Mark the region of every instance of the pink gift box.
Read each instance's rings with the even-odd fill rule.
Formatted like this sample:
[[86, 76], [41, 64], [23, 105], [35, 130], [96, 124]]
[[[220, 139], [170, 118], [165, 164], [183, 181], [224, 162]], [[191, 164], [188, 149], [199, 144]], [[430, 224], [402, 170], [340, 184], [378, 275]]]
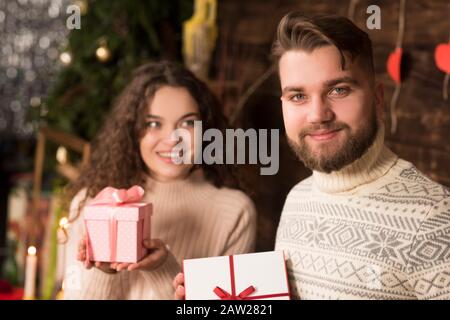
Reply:
[[93, 261], [110, 262], [135, 263], [141, 260], [146, 254], [146, 249], [141, 242], [146, 239], [150, 239], [150, 220], [152, 212], [152, 205], [148, 203], [134, 202], [136, 203], [125, 203], [118, 205], [95, 204], [87, 205], [84, 210], [84, 219], [87, 235], [87, 248], [89, 260]]
[[290, 300], [290, 295], [284, 255], [282, 251], [272, 251], [266, 252], [194, 259], [187, 259], [183, 261], [183, 268], [185, 284], [185, 300]]

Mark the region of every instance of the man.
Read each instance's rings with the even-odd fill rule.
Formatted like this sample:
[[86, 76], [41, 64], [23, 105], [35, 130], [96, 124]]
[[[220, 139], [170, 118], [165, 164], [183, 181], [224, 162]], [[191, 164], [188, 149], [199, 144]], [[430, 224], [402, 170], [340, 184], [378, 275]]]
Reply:
[[334, 16], [326, 16], [309, 19], [298, 13], [290, 13], [280, 21], [273, 53], [278, 58], [279, 74], [281, 83], [283, 116], [288, 139], [292, 148], [300, 160], [313, 171], [312, 176], [296, 185], [286, 199], [276, 237], [276, 250], [284, 250], [288, 257], [288, 273], [294, 299], [450, 299], [450, 193], [448, 189], [432, 181], [421, 173], [410, 163], [399, 158], [384, 145], [383, 102], [383, 86], [375, 82], [371, 42], [368, 35], [346, 18]]
[[[346, 18], [334, 16], [325, 16], [309, 19], [298, 13], [290, 13], [281, 20], [273, 50], [278, 63], [281, 86], [283, 115], [287, 136], [292, 148], [302, 162], [313, 171], [312, 176], [298, 183], [287, 196], [277, 233], [275, 249], [284, 251], [288, 259], [289, 280], [293, 299], [450, 299], [450, 191], [426, 177], [410, 163], [399, 158], [384, 145], [383, 102], [383, 86], [375, 82], [371, 42], [368, 35]], [[183, 275], [179, 274], [175, 280], [176, 298], [184, 297]]]

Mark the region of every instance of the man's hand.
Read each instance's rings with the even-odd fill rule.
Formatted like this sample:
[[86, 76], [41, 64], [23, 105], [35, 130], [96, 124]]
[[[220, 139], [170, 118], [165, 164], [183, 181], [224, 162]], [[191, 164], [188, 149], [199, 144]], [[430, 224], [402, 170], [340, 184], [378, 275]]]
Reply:
[[175, 292], [174, 296], [176, 300], [184, 300], [185, 298], [184, 278], [184, 274], [183, 273], [179, 273], [174, 279], [173, 282], [173, 286], [175, 290]]

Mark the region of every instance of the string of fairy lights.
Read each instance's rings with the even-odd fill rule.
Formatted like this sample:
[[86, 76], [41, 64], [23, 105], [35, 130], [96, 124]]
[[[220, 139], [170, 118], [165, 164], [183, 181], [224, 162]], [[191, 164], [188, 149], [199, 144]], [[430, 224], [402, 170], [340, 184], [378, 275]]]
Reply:
[[69, 31], [66, 27], [66, 7], [71, 4], [71, 0], [10, 0], [0, 2], [0, 136], [4, 138], [11, 137], [26, 138], [34, 135], [37, 124], [27, 119], [28, 108], [41, 107], [41, 113], [47, 112], [42, 106], [43, 98], [52, 84], [55, 75], [63, 64], [59, 58], [61, 51], [67, 44], [67, 35]]
[[[37, 127], [36, 119], [32, 120], [27, 119], [27, 111], [31, 108], [38, 108], [42, 117], [48, 112], [43, 101], [58, 71], [63, 67], [72, 63], [73, 57], [71, 52], [67, 50], [67, 37], [70, 30], [66, 27], [67, 11], [68, 6], [74, 5], [79, 7], [81, 15], [87, 14], [88, 6], [88, 0], [9, 0], [0, 2], [0, 137], [4, 138], [10, 136], [21, 138], [29, 138], [35, 134]], [[111, 53], [108, 47], [106, 38], [101, 38], [98, 42], [96, 57], [101, 63], [110, 60]]]

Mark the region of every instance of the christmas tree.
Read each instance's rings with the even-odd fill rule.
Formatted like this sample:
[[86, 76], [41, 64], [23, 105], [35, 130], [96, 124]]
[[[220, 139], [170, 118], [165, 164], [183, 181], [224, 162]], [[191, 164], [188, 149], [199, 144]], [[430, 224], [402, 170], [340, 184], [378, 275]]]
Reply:
[[75, 1], [81, 12], [80, 28], [72, 30], [68, 37], [68, 45], [61, 54], [60, 59], [65, 66], [61, 71], [42, 108], [46, 108], [44, 122], [50, 126], [89, 140], [95, 135], [114, 100], [126, 83], [131, 71], [137, 66], [150, 60], [163, 58], [181, 61], [181, 24], [193, 14], [193, 0], [179, 0], [171, 1], [149, 0], [115, 1], [103, 0]]

